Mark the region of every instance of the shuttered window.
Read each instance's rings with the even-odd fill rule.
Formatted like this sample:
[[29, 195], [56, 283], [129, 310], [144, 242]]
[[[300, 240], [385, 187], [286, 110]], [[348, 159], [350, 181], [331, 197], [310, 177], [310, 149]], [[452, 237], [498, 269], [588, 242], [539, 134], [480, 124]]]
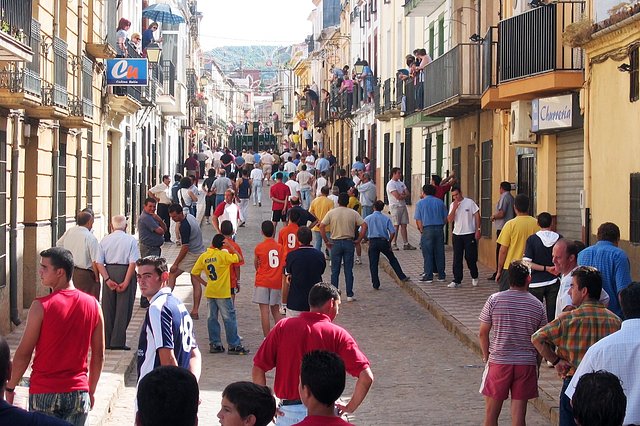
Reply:
[[633, 173], [630, 177], [630, 242], [635, 243], [640, 243], [640, 173]]
[[7, 247], [6, 243], [7, 233], [7, 217], [6, 213], [7, 201], [7, 183], [8, 179], [7, 172], [7, 132], [3, 130], [4, 131], [0, 131], [0, 288], [5, 287], [6, 285], [7, 259]]
[[640, 100], [640, 50], [639, 46], [634, 48], [629, 51], [630, 65], [631, 67], [630, 72], [630, 101], [633, 102]]
[[481, 191], [480, 204], [481, 226], [481, 234], [485, 237], [491, 237], [492, 224], [490, 219], [493, 210], [491, 193], [492, 195], [492, 141], [487, 141], [482, 143], [481, 150]]

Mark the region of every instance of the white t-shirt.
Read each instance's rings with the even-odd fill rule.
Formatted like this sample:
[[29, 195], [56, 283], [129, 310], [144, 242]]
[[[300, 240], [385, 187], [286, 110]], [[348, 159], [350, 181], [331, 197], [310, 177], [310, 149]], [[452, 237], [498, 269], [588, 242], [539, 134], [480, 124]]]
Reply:
[[254, 168], [251, 172], [250, 174], [250, 178], [254, 180], [255, 182], [259, 182], [263, 180], [264, 179], [264, 175], [262, 170], [258, 168]]
[[308, 169], [313, 169], [315, 164], [315, 157], [312, 155], [310, 155], [306, 157], [305, 162], [307, 166]]
[[291, 173], [296, 171], [296, 166], [293, 162], [289, 161], [287, 161], [284, 166], [284, 171], [288, 173]]
[[299, 172], [297, 176], [297, 180], [300, 185], [300, 189], [310, 189], [311, 187], [310, 182], [313, 176], [307, 171], [302, 170], [304, 171]]
[[289, 187], [291, 195], [288, 197], [290, 198], [293, 196], [299, 197], [298, 193], [300, 190], [300, 185], [297, 181], [289, 179], [285, 184]]
[[326, 186], [327, 186], [327, 179], [323, 177], [319, 177], [316, 181], [316, 195], [319, 196], [321, 195], [321, 189]]
[[329, 194], [327, 198], [331, 199], [334, 203], [334, 207], [338, 207], [338, 197], [337, 195]]
[[[475, 213], [479, 211], [479, 208], [474, 201], [468, 198], [463, 198], [463, 199], [455, 213], [455, 219], [454, 223], [453, 234], [458, 235], [474, 234], [477, 229], [476, 222], [474, 217]], [[452, 202], [448, 213], [451, 213], [453, 209], [453, 204]]]
[[387, 183], [386, 188], [387, 193], [389, 202], [389, 206], [392, 207], [406, 206], [405, 200], [399, 200], [391, 193], [396, 190], [400, 196], [405, 193], [407, 189], [406, 185], [400, 180], [396, 181], [392, 179]]
[[273, 164], [275, 160], [273, 156], [271, 155], [272, 154], [266, 153], [261, 156], [261, 163], [264, 165], [271, 165]]

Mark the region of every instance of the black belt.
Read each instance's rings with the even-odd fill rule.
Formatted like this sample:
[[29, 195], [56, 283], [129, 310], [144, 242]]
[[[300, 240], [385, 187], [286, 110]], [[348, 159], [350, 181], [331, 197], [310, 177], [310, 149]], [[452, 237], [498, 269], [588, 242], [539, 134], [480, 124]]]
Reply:
[[95, 271], [91, 268], [83, 268], [75, 266], [74, 265], [74, 269], [84, 270], [87, 271], [93, 272]]
[[372, 240], [383, 240], [388, 241], [388, 239], [383, 237], [370, 237], [367, 239]]
[[301, 405], [302, 403], [303, 402], [299, 399], [293, 400], [289, 400], [285, 399], [280, 401], [282, 406]]
[[353, 241], [353, 238], [351, 238], [337, 239], [331, 238], [332, 241]]

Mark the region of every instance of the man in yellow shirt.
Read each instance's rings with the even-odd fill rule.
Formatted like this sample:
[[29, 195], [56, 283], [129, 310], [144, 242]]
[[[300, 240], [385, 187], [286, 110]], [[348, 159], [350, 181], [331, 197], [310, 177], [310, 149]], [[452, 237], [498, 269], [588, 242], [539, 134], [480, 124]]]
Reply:
[[[202, 285], [206, 286], [204, 294], [207, 299], [209, 308], [208, 329], [210, 348], [209, 353], [221, 353], [226, 350], [222, 345], [220, 333], [220, 325], [218, 321], [218, 313], [220, 312], [224, 323], [226, 338], [229, 346], [227, 354], [245, 355], [250, 352], [242, 346], [237, 330], [236, 312], [231, 297], [230, 283], [231, 271], [231, 265], [239, 263], [243, 260], [240, 254], [231, 245], [226, 242], [224, 235], [218, 234], [213, 237], [211, 246], [197, 260], [191, 272], [194, 279]], [[204, 271], [208, 281], [203, 280], [201, 276]]]
[[[321, 188], [321, 195], [315, 198], [311, 203], [308, 211], [317, 218], [318, 224], [321, 222], [329, 211], [334, 208], [334, 201], [328, 198], [329, 192], [329, 186]], [[314, 237], [314, 248], [321, 251], [323, 241], [320, 232], [319, 224], [312, 229]], [[330, 237], [330, 227], [327, 225], [326, 232], [329, 239]], [[329, 258], [328, 250], [325, 245], [325, 250], [326, 258]]]
[[494, 280], [500, 284], [500, 291], [505, 291], [509, 289], [508, 268], [512, 261], [523, 259], [526, 242], [529, 236], [533, 235], [540, 230], [536, 219], [528, 214], [530, 200], [525, 194], [519, 194], [515, 197], [514, 206], [516, 217], [506, 222], [498, 238], [497, 243], [501, 245], [498, 260], [498, 269]]

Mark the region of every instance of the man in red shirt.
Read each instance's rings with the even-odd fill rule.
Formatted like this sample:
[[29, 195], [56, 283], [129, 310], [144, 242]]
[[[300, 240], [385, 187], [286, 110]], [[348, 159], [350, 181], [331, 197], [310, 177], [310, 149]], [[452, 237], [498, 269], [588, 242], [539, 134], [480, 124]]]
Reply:
[[298, 249], [300, 246], [297, 236], [297, 232], [299, 228], [298, 221], [300, 218], [300, 213], [296, 210], [290, 210], [288, 216], [289, 221], [287, 225], [281, 229], [278, 235], [278, 243], [283, 247], [283, 254], [282, 259], [285, 260], [289, 252]]
[[450, 175], [443, 180], [440, 176], [435, 174], [431, 176], [431, 185], [435, 186], [436, 190], [435, 196], [440, 199], [444, 201], [445, 195], [451, 190], [452, 186], [456, 183], [457, 179], [455, 177], [455, 172], [451, 171]]
[[287, 198], [291, 195], [289, 187], [282, 182], [282, 173], [278, 172], [276, 175], [276, 183], [270, 189], [270, 197], [272, 201], [272, 220], [274, 227], [274, 233], [277, 228], [277, 223], [280, 221], [286, 221]]
[[274, 233], [274, 226], [269, 220], [262, 222], [261, 231], [265, 239], [255, 247], [254, 254], [254, 265], [256, 270], [255, 281], [255, 286], [253, 296], [253, 302], [259, 304], [261, 321], [264, 336], [266, 337], [270, 330], [269, 310], [270, 311], [276, 324], [282, 317], [279, 310], [281, 298], [281, 293], [283, 270], [284, 263], [282, 253], [282, 246], [275, 241], [273, 237]]
[[311, 290], [309, 296], [310, 312], [302, 312], [299, 317], [281, 319], [266, 337], [254, 358], [254, 365], [252, 373], [253, 383], [266, 385], [266, 372], [275, 369], [274, 393], [281, 401], [276, 424], [292, 424], [302, 421], [308, 412], [300, 399], [299, 391], [300, 369], [303, 356], [313, 350], [324, 350], [336, 353], [343, 360], [347, 372], [357, 379], [350, 401], [347, 405], [335, 404], [341, 414], [354, 412], [365, 398], [373, 382], [373, 376], [368, 359], [361, 351], [352, 336], [345, 330], [332, 322], [339, 311], [340, 297], [337, 288], [327, 283], [318, 283]]
[[[14, 357], [11, 377], [6, 386], [7, 402], [13, 403], [15, 389], [27, 368], [35, 349], [29, 390], [30, 409], [63, 419], [73, 424], [84, 424], [94, 403], [94, 395], [104, 362], [104, 329], [101, 309], [96, 299], [76, 289], [71, 281], [74, 265], [71, 252], [61, 247], [53, 247], [42, 252], [39, 273], [43, 285], [52, 289], [52, 294], [34, 300], [28, 314], [27, 325]], [[91, 352], [90, 363], [87, 363], [89, 348]]]
[[241, 259], [239, 263], [235, 263], [231, 265], [230, 274], [231, 298], [235, 304], [235, 296], [240, 290], [240, 267], [244, 265], [244, 256], [241, 247], [232, 239], [235, 232], [232, 223], [228, 220], [223, 220], [220, 225], [220, 233], [225, 236], [225, 242], [223, 243], [230, 245], [239, 254]]

